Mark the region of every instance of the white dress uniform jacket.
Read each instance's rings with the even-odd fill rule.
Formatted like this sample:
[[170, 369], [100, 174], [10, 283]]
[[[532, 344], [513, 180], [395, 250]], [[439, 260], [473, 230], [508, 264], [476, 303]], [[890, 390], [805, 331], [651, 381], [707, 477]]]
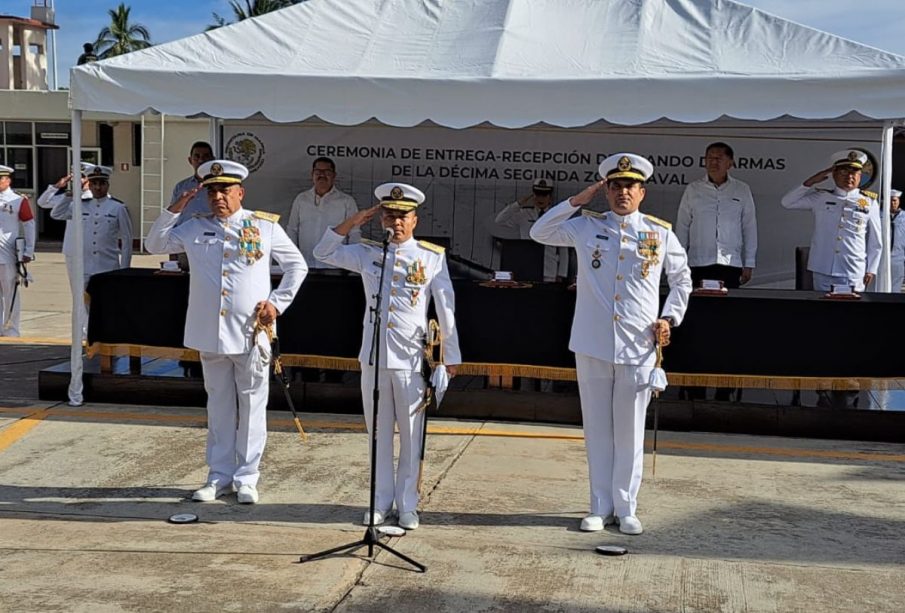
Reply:
[[[201, 188], [195, 195], [186, 205], [181, 212], [180, 217], [177, 221], [177, 226], [191, 219], [197, 214], [203, 215], [210, 212], [206, 191]], [[170, 205], [174, 204], [185, 192], [189, 192], [200, 184], [201, 180], [197, 176], [193, 175], [182, 180], [174, 186], [170, 202]]]
[[[298, 194], [292, 205], [286, 228], [289, 237], [298, 247], [309, 264], [313, 268], [328, 268], [332, 266], [317, 259], [313, 252], [315, 246], [321, 239], [326, 229], [334, 227], [357, 212], [358, 208], [353, 198], [334, 187], [322, 196], [317, 196], [313, 188]], [[349, 232], [347, 243], [358, 243], [360, 239], [360, 229], [356, 227]]]
[[[518, 228], [521, 239], [530, 239], [530, 229], [539, 217], [537, 207], [524, 207], [517, 201], [512, 203], [500, 211], [494, 221], [504, 227]], [[567, 248], [548, 246], [545, 248], [543, 277], [545, 281], [556, 281], [557, 277], [567, 278], [569, 261]]]
[[857, 189], [847, 192], [839, 188], [829, 191], [801, 185], [793, 189], [782, 198], [781, 205], [788, 209], [805, 209], [813, 211], [815, 223], [810, 246], [808, 270], [828, 276], [848, 279], [856, 288], [861, 286], [866, 272], [877, 274], [881, 254], [879, 205], [875, 200]]
[[[306, 262], [270, 213], [261, 218], [257, 213], [240, 208], [223, 223], [210, 213], [195, 217], [177, 226], [180, 215], [164, 210], [149, 231], [146, 241], [147, 249], [153, 253], [186, 253], [191, 264], [189, 301], [184, 340], [185, 346], [203, 352], [222, 354], [245, 354], [253, 347], [252, 333], [256, 319], [255, 306], [261, 300], [269, 300], [281, 314], [290, 305], [307, 273]], [[262, 256], [250, 264], [239, 252], [243, 223], [249, 218], [260, 234]], [[280, 286], [271, 290], [270, 258], [279, 262], [284, 274]]]
[[[35, 223], [27, 198], [8, 188], [0, 193], [0, 336], [19, 336], [19, 326], [22, 295], [16, 289], [18, 255], [16, 251], [16, 241], [20, 234], [20, 223], [24, 232], [25, 244], [23, 256], [34, 257]], [[14, 303], [12, 297], [16, 294]]]
[[[532, 226], [531, 237], [541, 243], [575, 248], [578, 262], [577, 297], [569, 350], [612, 363], [652, 367], [655, 362], [655, 347], [652, 326], [658, 318], [659, 304], [659, 284], [661, 272], [666, 274], [670, 290], [660, 316], [673, 318], [676, 325], [680, 324], [686, 310], [692, 286], [686, 255], [675, 235], [664, 222], [638, 212], [623, 216], [586, 210], [580, 217], [570, 219], [578, 209], [566, 200], [547, 212]], [[656, 263], [644, 264], [648, 260], [642, 255], [643, 241], [655, 242], [659, 253]]]
[[[444, 344], [445, 363], [455, 365], [461, 362], [454, 312], [454, 295], [443, 248], [413, 238], [401, 244], [389, 243], [382, 297], [383, 327], [379, 334], [384, 343], [381, 347], [380, 368], [420, 371], [425, 335], [427, 331], [427, 313], [429, 298], [433, 297]], [[331, 265], [360, 273], [369, 306], [377, 292], [381, 270], [382, 246], [372, 242], [342, 245], [344, 237], [330, 228], [314, 249], [315, 256]], [[362, 342], [359, 361], [367, 365], [371, 355], [372, 330], [370, 324], [370, 311], [365, 309]]]
[[902, 290], [902, 285], [905, 284], [905, 215], [900, 210], [891, 220], [891, 250], [890, 254], [891, 268], [891, 292], [899, 294]]
[[[91, 198], [82, 202], [83, 245], [84, 261], [84, 277], [86, 281], [92, 275], [112, 270], [129, 267], [131, 262], [133, 234], [131, 220], [125, 204], [110, 196], [101, 199]], [[72, 220], [72, 194], [67, 194], [56, 201], [51, 211], [51, 218], [59, 220]], [[68, 224], [64, 237], [63, 253], [68, 259], [76, 255], [72, 233]]]
[[721, 265], [739, 268], [754, 268], [757, 248], [757, 226], [754, 200], [749, 185], [730, 176], [726, 182], [718, 186], [714, 184], [706, 177], [693, 182], [687, 187], [680, 202], [675, 228], [675, 233], [688, 255], [689, 266], [694, 267]]

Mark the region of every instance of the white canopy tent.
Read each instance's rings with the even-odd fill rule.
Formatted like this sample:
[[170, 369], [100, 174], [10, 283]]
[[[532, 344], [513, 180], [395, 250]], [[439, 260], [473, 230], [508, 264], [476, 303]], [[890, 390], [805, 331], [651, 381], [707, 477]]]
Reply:
[[[883, 133], [881, 168], [883, 201], [889, 200], [893, 129], [905, 116], [905, 58], [778, 18], [732, 0], [310, 0], [292, 7], [195, 36], [72, 69], [70, 80], [74, 149], [79, 149], [81, 112], [96, 111], [136, 114], [151, 110], [171, 115], [235, 119], [262, 116], [274, 122], [300, 122], [314, 117], [338, 125], [356, 125], [375, 119], [388, 126], [409, 127], [428, 122], [451, 128], [466, 128], [488, 123], [507, 129], [544, 124], [568, 129], [601, 122], [617, 125], [642, 125], [666, 119], [685, 124], [704, 124], [726, 118], [761, 121], [791, 117], [825, 124], [854, 116], [874, 122]], [[81, 402], [81, 347], [73, 342], [71, 401]], [[885, 256], [880, 275], [880, 289], [889, 290], [888, 260]], [[79, 338], [80, 324], [73, 315], [73, 339]], [[75, 224], [75, 242], [81, 244], [80, 224]]]

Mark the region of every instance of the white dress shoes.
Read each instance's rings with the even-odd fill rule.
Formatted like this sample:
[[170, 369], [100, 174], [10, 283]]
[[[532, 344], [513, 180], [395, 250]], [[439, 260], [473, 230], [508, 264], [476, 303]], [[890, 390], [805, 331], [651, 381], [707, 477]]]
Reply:
[[589, 514], [581, 520], [580, 529], [582, 531], [594, 532], [603, 530], [606, 525], [615, 523], [615, 519], [613, 515], [609, 514], [605, 516], [594, 514]]
[[624, 534], [631, 535], [638, 535], [642, 534], [643, 530], [641, 522], [637, 517], [632, 515], [618, 518], [619, 527], [619, 531]]
[[254, 504], [258, 502], [259, 496], [255, 486], [247, 484], [244, 484], [239, 487], [237, 495], [237, 499], [240, 504]]
[[[383, 524], [390, 511], [375, 510], [374, 515], [374, 526]], [[370, 511], [366, 511], [363, 517], [362, 524], [367, 526], [370, 525]]]
[[416, 511], [412, 511], [406, 512], [400, 514], [398, 523], [399, 527], [403, 528], [406, 530], [413, 530], [418, 528], [420, 524], [419, 516]]
[[192, 500], [200, 502], [209, 502], [234, 491], [232, 484], [221, 486], [215, 483], [207, 483], [207, 484], [195, 491], [192, 495]]

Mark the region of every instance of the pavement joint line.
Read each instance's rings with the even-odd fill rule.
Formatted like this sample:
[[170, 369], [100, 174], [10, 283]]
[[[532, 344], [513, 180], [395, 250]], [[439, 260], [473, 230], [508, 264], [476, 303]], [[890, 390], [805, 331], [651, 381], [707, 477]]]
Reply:
[[[905, 463], [905, 454], [878, 452], [762, 447], [713, 443], [678, 442], [659, 440], [657, 450], [684, 451], [777, 457], [806, 458], [876, 462]], [[464, 428], [460, 426], [429, 425], [427, 433], [436, 435], [513, 438], [576, 442], [584, 440], [582, 434], [561, 434], [541, 433], [518, 430], [493, 430], [487, 421], [478, 426]], [[55, 417], [76, 417], [115, 420], [127, 420], [206, 424], [206, 415], [187, 415], [84, 410], [51, 407], [46, 409], [49, 413], [40, 418]], [[306, 428], [316, 433], [317, 429], [356, 432], [366, 431], [363, 423], [310, 419], [303, 422]], [[281, 426], [291, 429], [295, 426], [290, 418], [268, 419], [268, 424]], [[31, 408], [27, 407], [13, 408], [0, 406], [0, 414], [19, 414]], [[10, 445], [2, 445], [3, 435], [12, 425], [0, 431], [0, 452]], [[649, 440], [645, 445], [646, 450], [652, 449]], [[21, 419], [30, 418], [30, 413]], [[31, 430], [33, 425], [22, 434]]]

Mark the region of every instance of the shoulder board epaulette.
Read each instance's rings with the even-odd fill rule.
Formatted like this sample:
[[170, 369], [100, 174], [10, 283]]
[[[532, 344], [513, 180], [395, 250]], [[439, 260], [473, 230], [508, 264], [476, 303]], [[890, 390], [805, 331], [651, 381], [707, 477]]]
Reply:
[[645, 218], [656, 224], [661, 226], [667, 229], [667, 230], [671, 230], [672, 226], [671, 224], [663, 220], [651, 215], [645, 214]]
[[193, 220], [194, 219], [200, 219], [204, 218], [204, 219], [213, 217], [213, 213], [205, 213], [197, 212], [192, 215]]
[[600, 212], [592, 210], [586, 209], [582, 209], [582, 215], [585, 216], [595, 218], [604, 218], [604, 214]]
[[870, 198], [875, 200], [878, 199], [878, 193], [871, 191], [861, 189], [860, 193]]
[[112, 196], [108, 196], [109, 200], [116, 202], [120, 204], [125, 204], [124, 202]]
[[439, 254], [443, 254], [445, 252], [445, 248], [439, 245], [423, 240], [419, 240], [418, 243], [420, 246], [424, 248]]
[[815, 191], [820, 192], [828, 193], [832, 193], [833, 191], [832, 189], [824, 188], [818, 188], [814, 187]]
[[280, 215], [272, 213], [261, 211], [254, 211], [253, 214], [254, 217], [275, 223], [279, 222]]
[[382, 244], [376, 241], [365, 238], [361, 238], [359, 244], [362, 244], [374, 247], [382, 247]]

